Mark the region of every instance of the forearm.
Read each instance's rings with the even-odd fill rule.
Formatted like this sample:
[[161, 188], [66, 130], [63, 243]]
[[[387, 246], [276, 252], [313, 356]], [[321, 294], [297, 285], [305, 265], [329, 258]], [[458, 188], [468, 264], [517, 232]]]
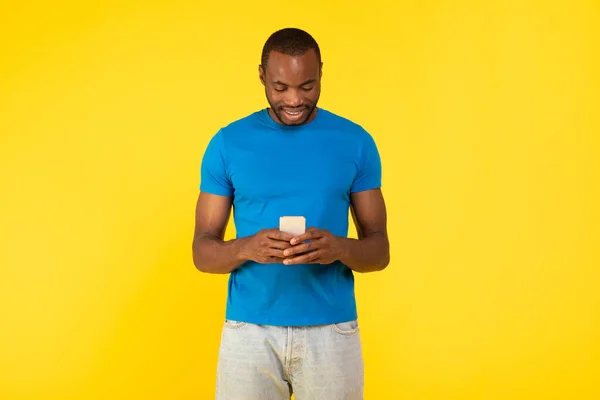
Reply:
[[246, 261], [243, 255], [246, 238], [225, 241], [215, 236], [207, 234], [195, 236], [193, 244], [193, 260], [196, 267], [199, 271], [214, 274], [226, 274], [231, 272], [240, 266]]
[[389, 242], [387, 236], [382, 233], [374, 233], [363, 238], [357, 239], [339, 237], [342, 251], [340, 259], [341, 262], [356, 272], [371, 272], [383, 270], [388, 265], [390, 260], [389, 247]]

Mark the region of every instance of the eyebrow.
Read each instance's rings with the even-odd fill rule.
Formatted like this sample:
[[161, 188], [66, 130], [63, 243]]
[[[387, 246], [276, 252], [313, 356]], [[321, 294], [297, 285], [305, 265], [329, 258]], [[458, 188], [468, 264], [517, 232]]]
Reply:
[[[309, 80], [304, 82], [299, 86], [302, 86], [313, 83], [317, 80], [315, 79], [311, 79]], [[279, 81], [274, 81], [273, 84], [277, 84], [285, 86], [291, 86], [283, 82]]]

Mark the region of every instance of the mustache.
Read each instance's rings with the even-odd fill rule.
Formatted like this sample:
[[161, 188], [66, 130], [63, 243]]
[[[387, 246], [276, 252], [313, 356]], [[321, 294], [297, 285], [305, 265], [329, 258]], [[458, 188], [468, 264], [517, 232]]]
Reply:
[[294, 107], [282, 105], [282, 106], [278, 107], [282, 110], [299, 111], [306, 109], [310, 109], [311, 106], [309, 105], [298, 106]]

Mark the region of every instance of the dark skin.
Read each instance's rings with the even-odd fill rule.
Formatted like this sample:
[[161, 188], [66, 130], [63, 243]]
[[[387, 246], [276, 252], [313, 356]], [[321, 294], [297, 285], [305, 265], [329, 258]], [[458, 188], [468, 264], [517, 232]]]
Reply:
[[[305, 54], [293, 57], [277, 52], [270, 53], [267, 66], [259, 65], [259, 77], [261, 82], [265, 87], [266, 96], [270, 105], [269, 114], [277, 123], [288, 125], [299, 125], [312, 121], [317, 114], [317, 105], [320, 95], [322, 72], [322, 65], [319, 61], [314, 51], [310, 51]], [[295, 113], [302, 112], [299, 116], [290, 115], [285, 111], [290, 111]]]
[[[230, 273], [247, 261], [262, 263], [307, 264], [329, 264], [339, 260], [355, 272], [369, 272], [383, 270], [389, 263], [390, 259], [385, 200], [380, 188], [351, 194], [351, 212], [358, 235], [357, 239], [336, 236], [326, 230], [310, 227], [304, 234], [295, 237], [276, 228], [262, 230], [251, 236], [225, 241], [224, 236], [231, 211], [233, 198], [200, 192], [196, 206], [195, 227], [193, 243], [193, 260], [197, 269], [205, 273], [223, 274]], [[313, 50], [302, 55], [290, 56], [276, 52], [270, 53], [267, 67], [259, 66], [259, 77], [265, 88], [265, 92], [270, 105], [269, 113], [276, 122], [287, 125], [298, 125], [311, 122], [317, 114], [316, 106], [320, 95], [322, 68]]]

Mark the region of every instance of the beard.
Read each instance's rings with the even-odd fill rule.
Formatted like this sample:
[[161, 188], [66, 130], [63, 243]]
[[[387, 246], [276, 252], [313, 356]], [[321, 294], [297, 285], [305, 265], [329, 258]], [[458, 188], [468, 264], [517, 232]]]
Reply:
[[274, 104], [271, 100], [265, 90], [265, 94], [270, 107], [278, 121], [280, 123], [287, 126], [296, 126], [301, 125], [307, 122], [311, 117], [315, 111], [319, 99], [318, 96], [314, 103], [305, 105], [305, 107], [307, 110], [307, 116], [302, 120], [292, 123], [287, 123], [283, 117], [282, 119], [282, 113], [284, 113], [283, 106]]

